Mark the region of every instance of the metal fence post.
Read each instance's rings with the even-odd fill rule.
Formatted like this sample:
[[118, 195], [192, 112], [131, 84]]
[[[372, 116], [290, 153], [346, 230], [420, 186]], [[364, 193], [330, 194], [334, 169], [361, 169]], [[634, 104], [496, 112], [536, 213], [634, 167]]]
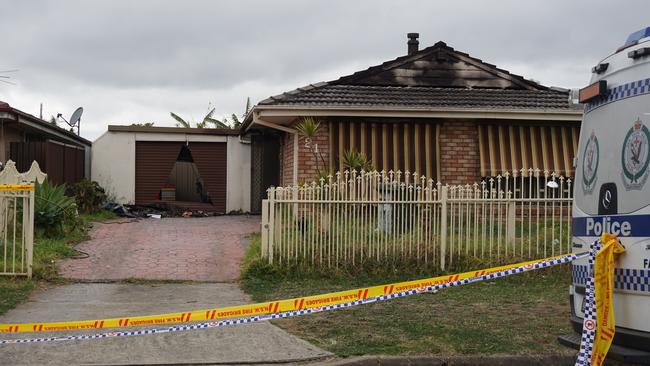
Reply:
[[267, 209], [268, 215], [268, 240], [268, 248], [267, 246], [268, 254], [267, 252], [269, 264], [273, 264], [274, 250], [275, 241], [276, 209], [275, 207], [276, 189], [272, 187], [267, 191], [268, 199], [268, 205]]
[[[514, 251], [516, 236], [515, 224], [516, 222], [516, 201], [509, 196], [509, 201], [507, 205], [506, 228], [506, 243], [509, 247], [513, 248], [513, 254], [515, 254]], [[507, 193], [510, 195], [510, 192]]]
[[447, 206], [448, 190], [448, 186], [446, 185], [441, 187], [440, 196], [441, 210], [440, 233], [440, 262], [441, 270], [445, 270], [446, 251], [447, 231]]
[[264, 199], [266, 200], [262, 200], [262, 204], [261, 209], [262, 213], [261, 226], [261, 254], [262, 258], [268, 258], [269, 236], [268, 234], [269, 230], [269, 204], [268, 199]]
[[[34, 185], [32, 185], [32, 189], [29, 191], [29, 210], [27, 228], [22, 230], [27, 230], [26, 234], [27, 256], [27, 274], [28, 278], [32, 278], [33, 256], [33, 251], [34, 229], [34, 208], [35, 194]], [[25, 207], [22, 208], [25, 209]]]

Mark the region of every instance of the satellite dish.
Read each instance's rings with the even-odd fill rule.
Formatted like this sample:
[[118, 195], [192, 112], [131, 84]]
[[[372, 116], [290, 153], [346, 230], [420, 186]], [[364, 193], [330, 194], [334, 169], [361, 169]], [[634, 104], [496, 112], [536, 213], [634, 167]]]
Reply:
[[69, 123], [70, 126], [73, 127], [77, 126], [80, 121], [82, 113], [83, 113], [83, 107], [80, 107], [75, 110], [70, 118]]

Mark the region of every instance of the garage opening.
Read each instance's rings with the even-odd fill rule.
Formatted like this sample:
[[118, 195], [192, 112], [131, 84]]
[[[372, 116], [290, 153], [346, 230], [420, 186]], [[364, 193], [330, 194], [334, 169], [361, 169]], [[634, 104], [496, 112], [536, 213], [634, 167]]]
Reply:
[[162, 202], [189, 209], [196, 209], [223, 213], [226, 209], [226, 143], [210, 142], [170, 142], [136, 141], [136, 204], [149, 204]]
[[205, 186], [205, 183], [194, 160], [189, 146], [183, 145], [180, 150], [178, 157], [167, 180], [167, 186], [161, 192], [161, 199], [164, 201], [174, 201], [199, 202], [212, 204], [212, 200]]

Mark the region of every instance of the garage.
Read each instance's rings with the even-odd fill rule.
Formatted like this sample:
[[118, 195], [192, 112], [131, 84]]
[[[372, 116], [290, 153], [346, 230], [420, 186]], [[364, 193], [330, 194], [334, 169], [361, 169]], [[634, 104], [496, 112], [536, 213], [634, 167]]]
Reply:
[[123, 204], [149, 205], [154, 204], [168, 204], [183, 209], [200, 210], [219, 213], [250, 212], [251, 149], [249, 141], [240, 139], [237, 130], [135, 126], [114, 126], [109, 126], [108, 131], [94, 142], [92, 147], [93, 179], [105, 188], [113, 201]]
[[136, 141], [136, 159], [135, 204], [148, 204], [160, 202], [174, 202], [179, 205], [200, 209], [201, 208], [222, 212], [226, 212], [227, 156], [227, 143], [205, 142], [172, 142]]

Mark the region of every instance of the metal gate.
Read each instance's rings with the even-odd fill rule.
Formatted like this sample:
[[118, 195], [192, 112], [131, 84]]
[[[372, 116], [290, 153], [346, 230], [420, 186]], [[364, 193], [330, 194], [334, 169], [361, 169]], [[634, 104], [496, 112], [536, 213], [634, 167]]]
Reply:
[[18, 185], [0, 185], [0, 265], [0, 275], [19, 276], [27, 276], [31, 278], [32, 274], [34, 227], [34, 184], [20, 184]]
[[41, 170], [37, 162], [33, 160], [28, 171], [21, 174], [16, 168], [16, 164], [9, 159], [0, 173], [0, 276], [26, 276], [31, 278], [32, 274], [34, 231], [34, 221], [35, 181], [43, 182], [47, 176]]

